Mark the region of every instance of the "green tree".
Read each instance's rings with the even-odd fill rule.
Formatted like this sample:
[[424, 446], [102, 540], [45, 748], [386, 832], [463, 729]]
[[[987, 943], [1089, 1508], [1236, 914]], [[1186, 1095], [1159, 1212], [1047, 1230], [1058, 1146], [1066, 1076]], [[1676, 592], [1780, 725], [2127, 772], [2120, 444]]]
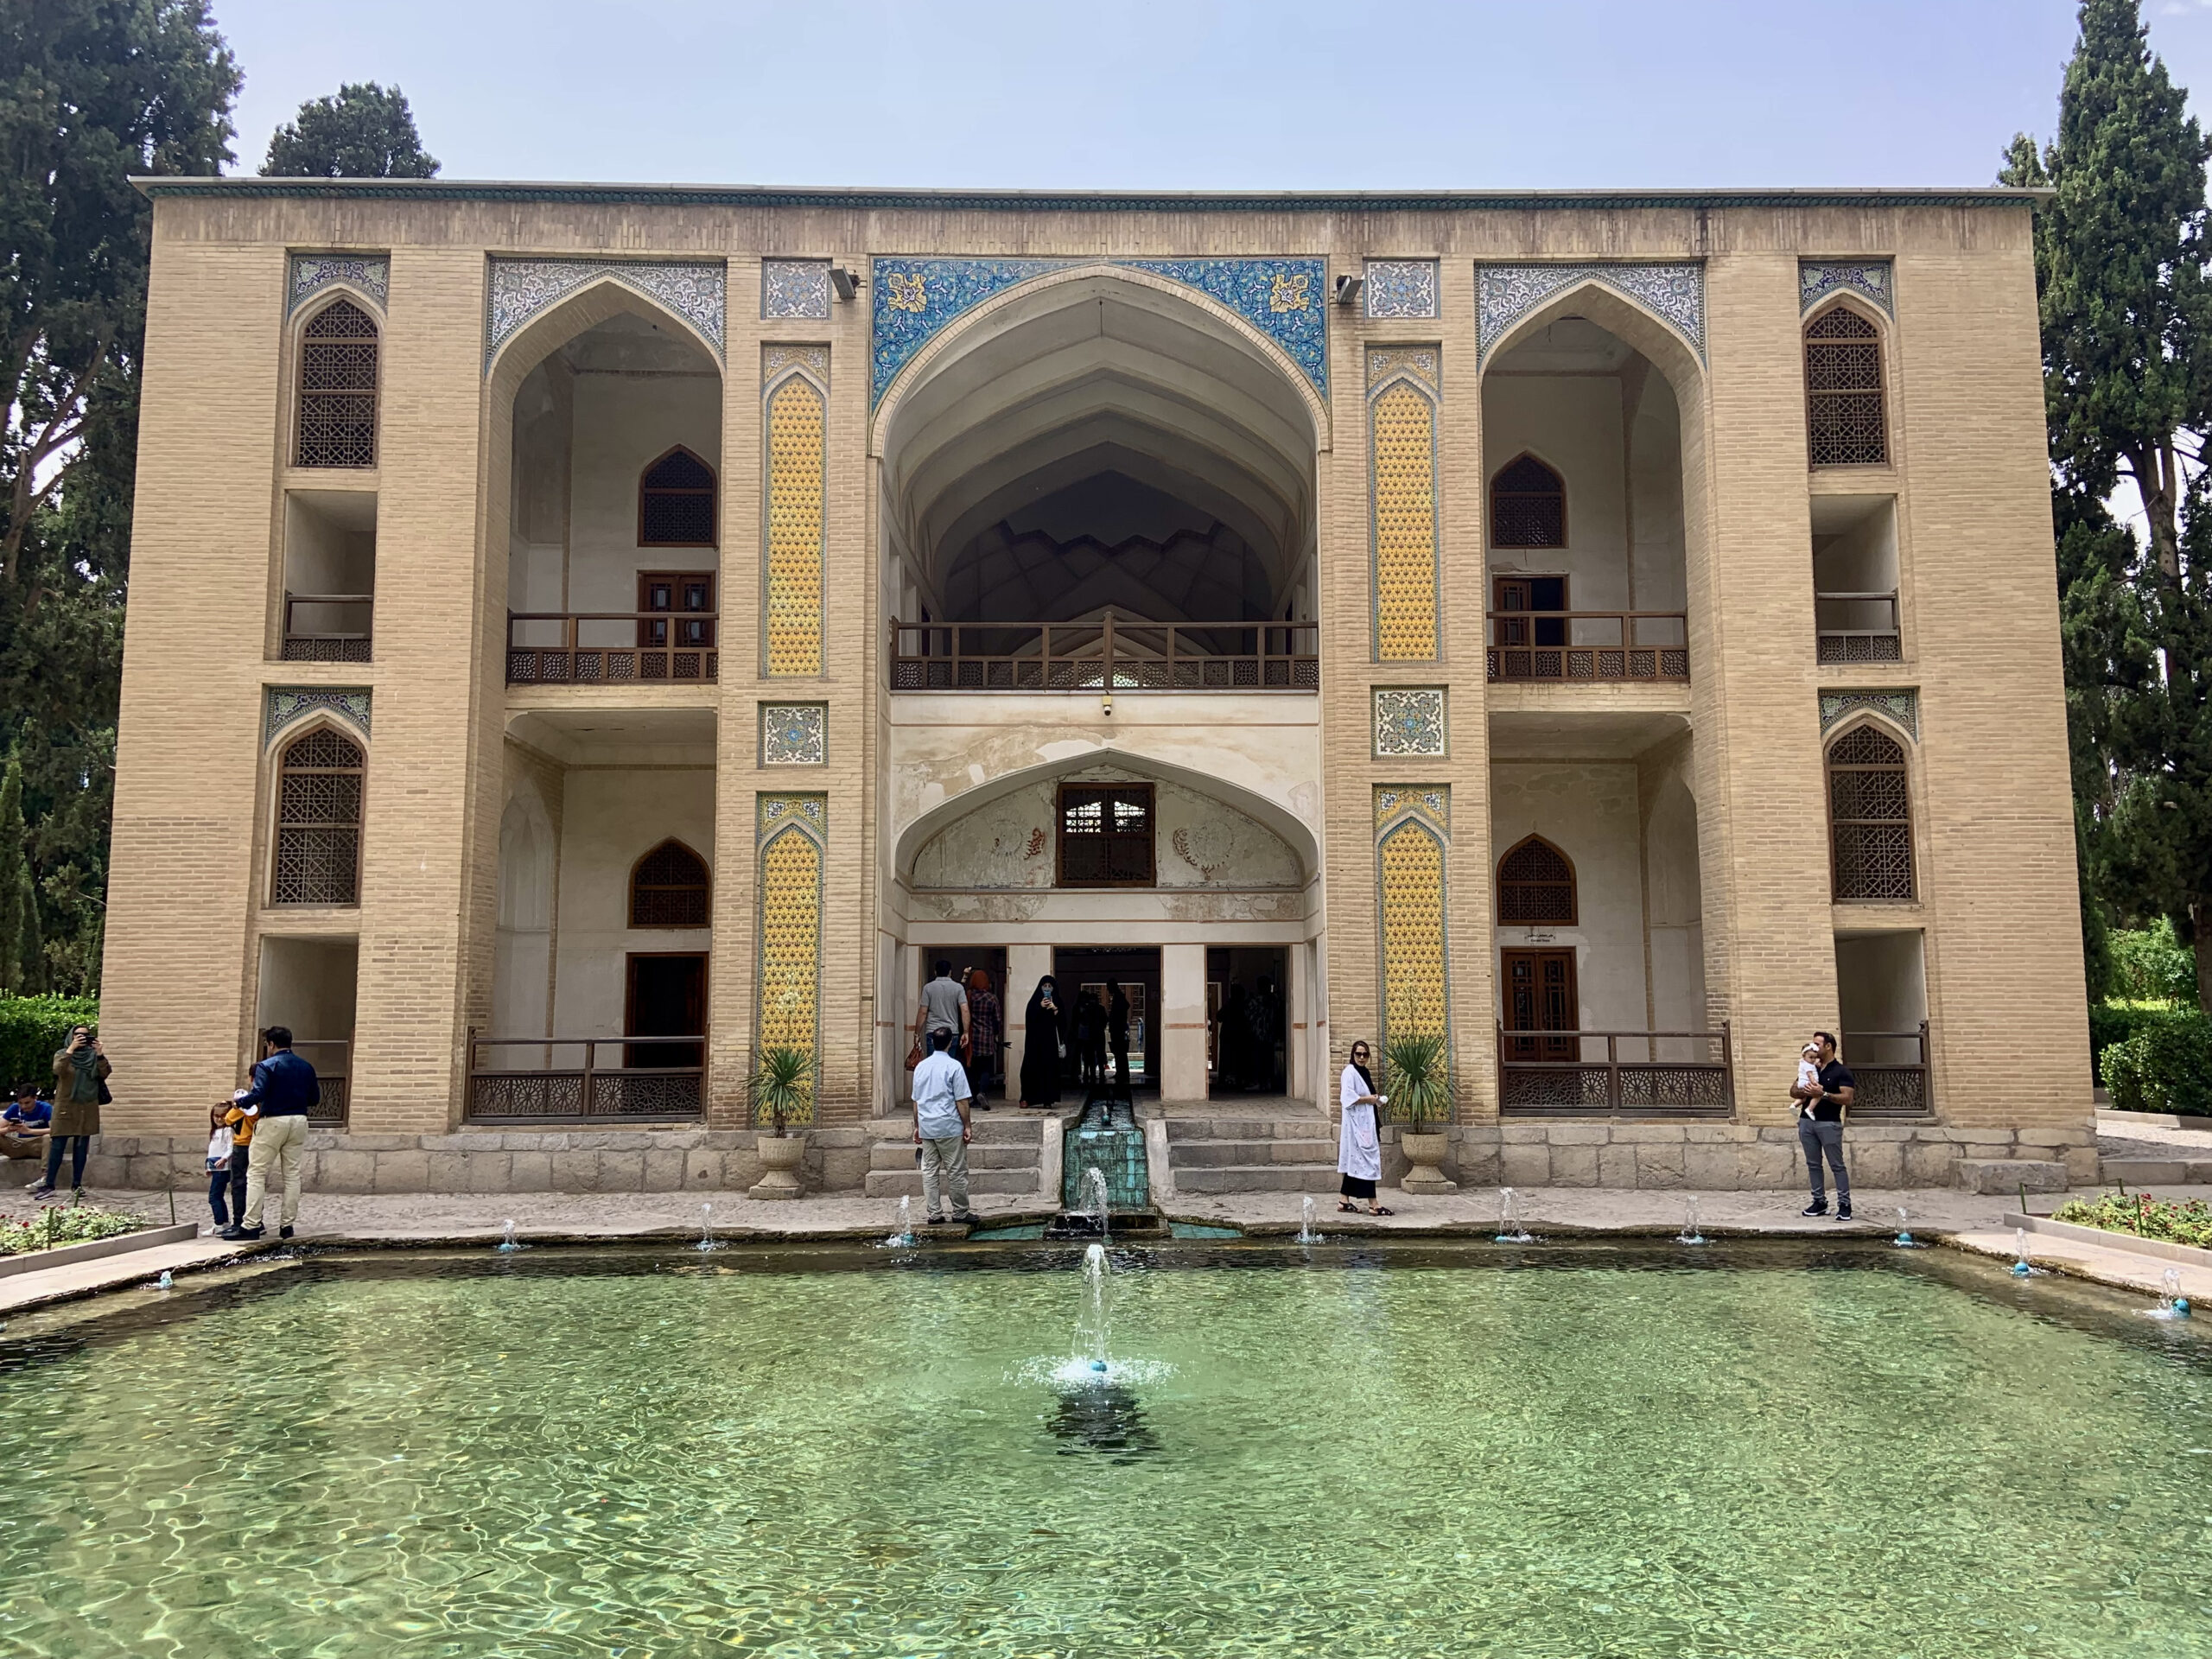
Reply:
[[19, 0], [0, 13], [0, 357], [9, 378], [0, 447], [0, 751], [19, 758], [35, 903], [44, 914], [48, 977], [81, 990], [97, 982], [123, 602], [125, 587], [151, 206], [130, 181], [131, 174], [213, 174], [229, 159], [230, 109], [240, 77], [201, 0]]
[[262, 173], [264, 176], [430, 178], [436, 175], [440, 163], [423, 149], [407, 99], [397, 86], [386, 89], [374, 82], [343, 84], [336, 94], [303, 103], [295, 121], [279, 128], [272, 137]]
[[0, 774], [0, 994], [29, 995], [45, 991], [45, 959], [33, 878], [28, 855], [29, 837], [22, 810], [23, 780], [22, 766], [12, 758]]
[[[2056, 137], [2041, 149], [2024, 134], [2013, 139], [2000, 180], [2053, 191], [2036, 224], [2035, 257], [2040, 302], [2085, 958], [2093, 996], [2110, 983], [2106, 930], [2112, 920], [2170, 917], [2180, 938], [2194, 945], [2201, 922], [2212, 933], [2212, 714], [2196, 671], [2212, 639], [2205, 568], [2207, 503], [2192, 485], [2212, 397], [2212, 290], [2207, 284], [2206, 140], [2146, 39], [2137, 0], [2082, 0], [2078, 44], [2063, 78]], [[2146, 546], [2102, 505], [2125, 479], [2143, 504]], [[2212, 948], [2198, 953], [2199, 1000], [2212, 1009]]]

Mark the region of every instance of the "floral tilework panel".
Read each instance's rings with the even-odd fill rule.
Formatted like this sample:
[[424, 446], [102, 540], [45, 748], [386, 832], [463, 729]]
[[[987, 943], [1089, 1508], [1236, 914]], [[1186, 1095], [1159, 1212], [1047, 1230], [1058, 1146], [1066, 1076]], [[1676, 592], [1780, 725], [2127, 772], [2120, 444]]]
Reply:
[[380, 308], [388, 303], [389, 258], [382, 255], [350, 254], [293, 255], [288, 291], [288, 312], [296, 310], [321, 289], [334, 283], [349, 283], [374, 301]]
[[1889, 260], [1872, 261], [1804, 261], [1800, 265], [1801, 310], [1808, 311], [1832, 295], [1845, 292], [1854, 293], [1873, 303], [1885, 314], [1893, 315], [1893, 271]]
[[830, 315], [830, 263], [825, 260], [764, 259], [762, 268], [761, 317], [768, 319], [827, 320]]
[[826, 764], [826, 705], [817, 703], [766, 704], [761, 705], [760, 764], [765, 766], [819, 766]]
[[1901, 725], [1916, 741], [1919, 738], [1916, 690], [1840, 690], [1821, 692], [1819, 696], [1821, 727], [1824, 733], [1859, 709], [1870, 709], [1884, 714]]
[[1522, 318], [1564, 289], [1589, 280], [1611, 288], [1671, 325], [1687, 339], [1702, 361], [1705, 353], [1702, 266], [1697, 264], [1613, 263], [1564, 264], [1486, 264], [1477, 267], [1478, 355], [1484, 358]]
[[1369, 260], [1365, 263], [1363, 295], [1366, 317], [1381, 319], [1426, 319], [1439, 316], [1438, 264], [1435, 260]]
[[266, 688], [264, 741], [267, 742], [283, 728], [321, 709], [329, 709], [366, 733], [371, 728], [371, 692], [367, 688], [272, 687]]
[[611, 279], [664, 306], [696, 327], [719, 359], [725, 352], [727, 276], [721, 264], [493, 257], [491, 263], [486, 338], [486, 368], [501, 346], [532, 319], [597, 280]]
[[1410, 757], [1443, 757], [1446, 753], [1446, 693], [1442, 688], [1376, 689], [1373, 692], [1373, 753], [1376, 758]]
[[[1056, 258], [887, 257], [873, 260], [871, 289], [873, 350], [871, 403], [879, 403], [899, 372], [938, 332], [968, 309], [1020, 283], [1075, 265], [1103, 262]], [[1319, 257], [1117, 258], [1102, 263], [1149, 273], [1203, 292], [1253, 323], [1287, 353], [1319, 391], [1326, 392], [1325, 261]]]

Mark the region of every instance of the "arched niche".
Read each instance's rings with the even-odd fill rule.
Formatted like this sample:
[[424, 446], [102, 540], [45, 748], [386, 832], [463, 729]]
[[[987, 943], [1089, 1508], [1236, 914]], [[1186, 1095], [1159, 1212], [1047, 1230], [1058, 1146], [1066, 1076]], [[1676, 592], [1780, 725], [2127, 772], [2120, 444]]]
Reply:
[[876, 414], [888, 605], [908, 620], [926, 607], [936, 621], [1076, 620], [1104, 612], [1157, 621], [1265, 620], [1310, 614], [1315, 454], [1325, 429], [1325, 410], [1282, 351], [1226, 307], [1151, 274], [1091, 266], [1052, 274], [1009, 290], [951, 324], [899, 374]]

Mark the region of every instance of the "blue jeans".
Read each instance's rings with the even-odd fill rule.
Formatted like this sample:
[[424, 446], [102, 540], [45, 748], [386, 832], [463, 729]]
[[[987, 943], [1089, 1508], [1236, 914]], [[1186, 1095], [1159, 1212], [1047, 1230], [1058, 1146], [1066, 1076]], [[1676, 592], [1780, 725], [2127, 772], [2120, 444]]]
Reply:
[[1850, 1185], [1842, 1150], [1842, 1126], [1840, 1122], [1802, 1118], [1798, 1128], [1799, 1140], [1806, 1161], [1813, 1204], [1825, 1206], [1827, 1197], [1823, 1179], [1822, 1159], [1833, 1168], [1840, 1207], [1848, 1208], [1850, 1202]]
[[54, 1135], [49, 1136], [45, 1172], [45, 1185], [50, 1189], [55, 1186], [65, 1146], [71, 1147], [72, 1187], [81, 1188], [91, 1136], [86, 1135]]
[[247, 1148], [234, 1148], [227, 1167], [209, 1172], [208, 1198], [214, 1222], [219, 1227], [229, 1224], [233, 1217], [242, 1221], [245, 1213], [248, 1169]]

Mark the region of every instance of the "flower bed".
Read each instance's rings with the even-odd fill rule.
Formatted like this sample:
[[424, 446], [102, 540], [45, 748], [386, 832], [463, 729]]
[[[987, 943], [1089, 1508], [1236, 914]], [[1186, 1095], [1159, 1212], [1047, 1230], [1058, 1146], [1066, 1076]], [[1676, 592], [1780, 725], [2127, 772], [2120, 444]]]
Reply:
[[2166, 1202], [2147, 1193], [2127, 1195], [2114, 1192], [2092, 1200], [2072, 1199], [2055, 1211], [2053, 1220], [2200, 1249], [2212, 1249], [2212, 1204], [2200, 1199]]
[[105, 1211], [82, 1205], [48, 1209], [32, 1221], [0, 1220], [0, 1255], [18, 1255], [59, 1247], [106, 1239], [143, 1230], [148, 1224], [143, 1217], [130, 1213]]

